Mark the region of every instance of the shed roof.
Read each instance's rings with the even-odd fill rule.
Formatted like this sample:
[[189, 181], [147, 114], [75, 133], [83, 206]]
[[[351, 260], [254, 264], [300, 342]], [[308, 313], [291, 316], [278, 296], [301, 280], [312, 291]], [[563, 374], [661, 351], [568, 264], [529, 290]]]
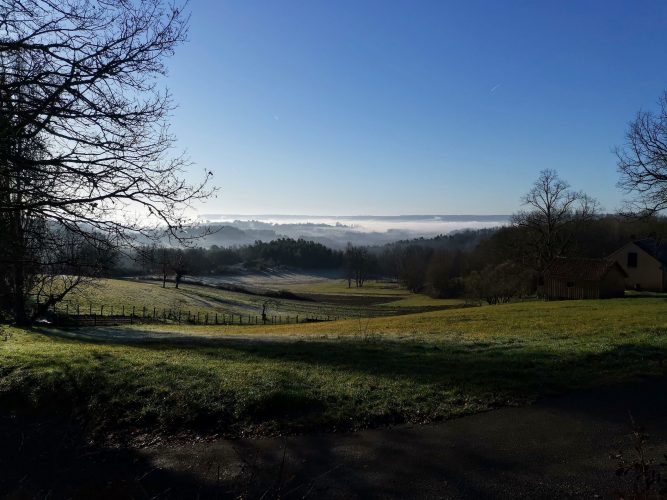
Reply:
[[601, 279], [613, 268], [617, 269], [627, 278], [627, 274], [623, 269], [616, 261], [605, 259], [579, 258], [558, 258], [552, 263], [547, 271], [549, 277], [577, 280], [597, 281]]
[[658, 240], [654, 238], [645, 238], [647, 239], [637, 240], [633, 242], [647, 253], [652, 256], [663, 264], [667, 264], [667, 244]]

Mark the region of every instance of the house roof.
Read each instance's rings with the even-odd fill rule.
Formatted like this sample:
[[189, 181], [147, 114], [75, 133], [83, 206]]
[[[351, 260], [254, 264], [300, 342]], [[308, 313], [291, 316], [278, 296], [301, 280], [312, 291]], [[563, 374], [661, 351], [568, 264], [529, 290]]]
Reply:
[[647, 239], [637, 240], [633, 242], [650, 255], [663, 264], [667, 264], [667, 244], [659, 241], [653, 238], [645, 238]]
[[605, 259], [579, 258], [557, 258], [551, 265], [547, 271], [547, 276], [558, 278], [577, 280], [597, 281], [601, 279], [614, 267], [618, 269], [627, 278], [627, 274], [623, 269], [616, 261]]

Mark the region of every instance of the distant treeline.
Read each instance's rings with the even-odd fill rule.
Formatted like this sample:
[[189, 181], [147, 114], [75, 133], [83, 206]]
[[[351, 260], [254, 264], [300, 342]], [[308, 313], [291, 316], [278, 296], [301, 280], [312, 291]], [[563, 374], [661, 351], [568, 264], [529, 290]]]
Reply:
[[[369, 247], [349, 245], [345, 250], [336, 250], [312, 241], [286, 238], [229, 248], [221, 247], [177, 249], [151, 246], [141, 247], [129, 258], [118, 258], [109, 273], [116, 275], [159, 274], [165, 281], [173, 279], [178, 283], [185, 275], [200, 276], [285, 267], [301, 270], [339, 270], [351, 286], [363, 287], [366, 280], [382, 278], [399, 282], [412, 291], [427, 293], [436, 297], [457, 297], [465, 295], [475, 300], [486, 300], [492, 303], [505, 301], [514, 296], [534, 292], [538, 272], [533, 271], [539, 258], [534, 247], [534, 235], [528, 234], [527, 229], [518, 225], [492, 229], [467, 230], [431, 238], [422, 238]], [[562, 242], [560, 256], [605, 258], [627, 242], [638, 238], [667, 236], [667, 219], [663, 217], [636, 219], [606, 214], [577, 225], [566, 235], [567, 241]]]
[[[517, 225], [470, 233], [479, 237], [474, 246], [466, 245], [464, 236], [455, 246], [440, 245], [441, 238], [419, 241], [401, 242], [384, 247], [375, 259], [369, 252], [369, 268], [382, 275], [392, 277], [414, 292], [425, 292], [437, 297], [456, 297], [465, 295], [475, 301], [485, 300], [490, 303], [504, 302], [515, 296], [534, 293], [540, 274], [539, 262], [541, 258], [539, 242], [531, 230]], [[667, 217], [630, 218], [617, 215], [604, 215], [572, 226], [566, 231], [559, 232], [559, 257], [570, 257], [605, 258], [629, 241], [650, 237], [660, 240], [667, 237]], [[453, 235], [446, 242], [451, 243], [458, 235]]]
[[253, 244], [234, 247], [219, 247], [215, 245], [208, 248], [174, 248], [155, 246], [144, 246], [136, 249], [127, 256], [118, 260], [114, 271], [115, 275], [160, 274], [165, 280], [172, 275], [177, 281], [185, 275], [199, 276], [232, 273], [240, 269], [255, 270], [264, 270], [269, 268], [284, 267], [306, 270], [324, 269], [328, 270], [341, 268], [343, 264], [343, 252], [329, 248], [319, 243], [298, 239], [283, 238], [267, 242], [257, 241]]
[[[345, 250], [332, 249], [320, 243], [301, 239], [281, 238], [267, 242], [257, 241], [253, 244], [230, 247], [221, 247], [214, 245], [208, 248], [174, 248], [159, 246], [143, 246], [123, 255], [118, 255], [108, 272], [116, 276], [125, 275], [166, 274], [170, 277], [180, 274], [198, 276], [230, 273], [240, 269], [255, 270], [262, 270], [280, 267], [287, 267], [303, 270], [350, 270], [351, 261], [360, 250], [363, 255], [364, 276], [367, 268], [366, 255], [372, 255], [369, 271], [374, 277], [381, 275], [388, 266], [383, 265], [382, 258], [386, 246], [361, 247], [351, 245]], [[430, 239], [419, 239], [392, 244], [390, 248], [400, 248], [417, 244], [425, 247], [456, 251], [468, 251], [493, 234], [493, 229], [463, 231]]]

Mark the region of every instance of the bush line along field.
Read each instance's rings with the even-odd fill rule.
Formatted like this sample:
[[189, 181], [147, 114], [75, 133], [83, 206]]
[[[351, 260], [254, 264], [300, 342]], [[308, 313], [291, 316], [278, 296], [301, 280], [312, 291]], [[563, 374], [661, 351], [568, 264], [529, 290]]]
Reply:
[[130, 336], [140, 327], [111, 329], [112, 335], [95, 341], [95, 329], [84, 330], [90, 335], [76, 339], [54, 329], [26, 330], [6, 327], [5, 341], [0, 341], [0, 401], [3, 407], [33, 412], [60, 412], [78, 417], [99, 437], [112, 431], [155, 434], [169, 434], [186, 430], [205, 434], [242, 435], [360, 428], [391, 423], [435, 421], [506, 405], [521, 405], [543, 395], [640, 377], [666, 375], [667, 333], [667, 309], [664, 298], [628, 298], [602, 301], [532, 302], [317, 324], [246, 327], [203, 327], [153, 326], [174, 334], [155, 339]]

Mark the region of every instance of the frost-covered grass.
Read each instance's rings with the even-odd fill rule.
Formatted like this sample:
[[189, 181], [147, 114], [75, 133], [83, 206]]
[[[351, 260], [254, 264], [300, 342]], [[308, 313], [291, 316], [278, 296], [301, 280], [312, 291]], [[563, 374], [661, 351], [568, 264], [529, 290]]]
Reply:
[[7, 340], [0, 340], [0, 401], [3, 407], [42, 412], [61, 412], [77, 415], [98, 431], [123, 430], [170, 433], [186, 430], [224, 434], [293, 432], [374, 426], [386, 423], [432, 421], [506, 405], [524, 404], [542, 395], [651, 375], [666, 374], [667, 334], [667, 303], [664, 298], [632, 298], [602, 301], [536, 302], [440, 311], [392, 317], [313, 324], [258, 327], [200, 327], [158, 326], [180, 334], [176, 340], [124, 340], [121, 335], [112, 340], [98, 341], [67, 338], [44, 331], [33, 331], [4, 327], [11, 334]]

